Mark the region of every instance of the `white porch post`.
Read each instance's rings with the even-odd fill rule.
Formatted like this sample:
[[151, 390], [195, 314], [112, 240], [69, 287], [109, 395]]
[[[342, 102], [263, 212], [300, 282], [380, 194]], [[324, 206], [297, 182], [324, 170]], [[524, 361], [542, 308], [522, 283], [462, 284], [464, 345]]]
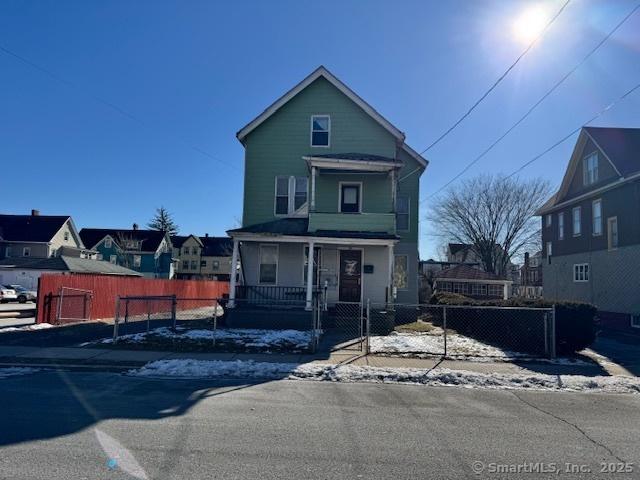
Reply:
[[503, 299], [506, 300], [509, 298], [509, 285], [506, 281], [503, 286]]
[[311, 172], [311, 192], [310, 207], [310, 211], [313, 212], [315, 211], [315, 195], [316, 185], [315, 187], [316, 181], [316, 173], [317, 167], [313, 166], [312, 165]]
[[314, 242], [310, 241], [308, 244], [307, 267], [306, 290], [306, 310], [312, 310], [313, 279], [314, 261]]
[[392, 302], [394, 301], [393, 280], [394, 255], [394, 248], [393, 244], [389, 244], [388, 249], [389, 276], [388, 280], [389, 288], [388, 301]]
[[231, 264], [230, 281], [230, 286], [228, 308], [235, 308], [236, 277], [237, 273], [237, 268], [239, 249], [239, 241], [234, 238], [233, 241], [233, 248]]

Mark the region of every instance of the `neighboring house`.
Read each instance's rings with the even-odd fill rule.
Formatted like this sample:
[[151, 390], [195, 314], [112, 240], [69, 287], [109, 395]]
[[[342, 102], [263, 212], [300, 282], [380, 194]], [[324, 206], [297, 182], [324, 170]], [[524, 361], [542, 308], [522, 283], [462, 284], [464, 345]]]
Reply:
[[445, 292], [454, 293], [477, 299], [508, 299], [511, 295], [512, 281], [500, 277], [465, 264], [461, 264], [435, 273], [434, 292]]
[[[306, 301], [306, 308], [311, 308], [313, 290], [326, 287], [328, 303], [345, 302], [417, 302], [419, 180], [428, 162], [405, 143], [405, 135], [326, 69], [321, 66], [293, 88], [237, 133], [237, 137], [245, 148], [244, 205], [242, 227], [227, 232], [233, 239], [232, 271], [241, 257], [245, 287], [284, 298]], [[233, 306], [235, 277], [231, 277], [230, 299]]]
[[640, 128], [612, 128], [584, 127], [580, 133], [559, 190], [536, 213], [542, 217], [543, 265], [543, 282], [544, 296], [553, 299], [564, 299], [591, 303], [598, 307], [603, 324], [636, 332], [640, 329], [640, 218], [638, 211], [640, 204]]
[[97, 259], [106, 261], [136, 271], [148, 278], [173, 278], [174, 268], [172, 257], [172, 245], [168, 234], [154, 230], [141, 230], [135, 223], [132, 229], [109, 229], [83, 228], [80, 232], [80, 236], [85, 245], [90, 245], [93, 250], [97, 251]]
[[514, 295], [527, 298], [538, 298], [542, 297], [543, 287], [542, 256], [542, 252], [539, 251], [531, 257], [527, 251], [524, 257], [524, 263], [520, 268], [520, 283], [516, 287], [514, 284]]
[[103, 261], [98, 261], [93, 259], [64, 256], [60, 256], [47, 258], [25, 257], [6, 258], [0, 261], [0, 284], [19, 284], [28, 289], [36, 290], [38, 286], [38, 280], [42, 274], [90, 274], [113, 275], [140, 277], [140, 273]]
[[85, 247], [70, 216], [58, 216], [40, 215], [39, 210], [32, 210], [31, 215], [0, 215], [0, 259], [7, 258], [23, 257], [46, 258], [62, 255], [84, 258], [90, 258], [96, 254]]
[[172, 236], [173, 256], [176, 261], [176, 279], [204, 280], [217, 280], [228, 281], [230, 277], [231, 259], [233, 247], [230, 237], [211, 237], [206, 233], [204, 237], [199, 237], [194, 235], [184, 236]]
[[447, 262], [455, 264], [472, 264], [480, 266], [481, 264], [481, 260], [474, 250], [472, 245], [459, 243], [449, 243], [447, 246]]

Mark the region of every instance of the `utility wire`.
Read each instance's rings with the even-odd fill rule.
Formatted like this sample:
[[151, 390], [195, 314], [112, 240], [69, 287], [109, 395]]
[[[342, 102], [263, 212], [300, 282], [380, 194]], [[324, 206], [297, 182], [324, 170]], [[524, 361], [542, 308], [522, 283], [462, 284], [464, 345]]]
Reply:
[[505, 71], [475, 103], [450, 127], [426, 148], [419, 153], [421, 155], [428, 151], [436, 145], [443, 139], [471, 114], [472, 112], [499, 84], [542, 37], [550, 27], [565, 9], [571, 0], [566, 0], [566, 1], [552, 19], [547, 24], [539, 34]]
[[[153, 128], [139, 118], [130, 113], [123, 108], [82, 88], [81, 86], [58, 75], [52, 71], [22, 56], [0, 44], [0, 51], [37, 70], [71, 89], [78, 90], [84, 95], [101, 104], [113, 110], [132, 121], [137, 123], [152, 132], [157, 133], [165, 137], [167, 136], [166, 132], [161, 132]], [[173, 135], [174, 139], [198, 153], [224, 165], [239, 170], [238, 166], [222, 160], [202, 149], [177, 136]]]
[[640, 2], [611, 30], [610, 32], [568, 72], [562, 77], [521, 117], [517, 121], [475, 158], [469, 163], [456, 175], [444, 185], [421, 201], [421, 203], [435, 196], [463, 175], [475, 164], [479, 161], [519, 125], [548, 97], [574, 73], [596, 52], [600, 49], [609, 38], [640, 8]]
[[[516, 170], [505, 178], [510, 178], [520, 172], [546, 154], [564, 142], [583, 128], [583, 126], [579, 126], [571, 132], [545, 150], [522, 165]], [[601, 110], [584, 124], [585, 126], [597, 119], [627, 97], [640, 88], [640, 83], [639, 83]]]

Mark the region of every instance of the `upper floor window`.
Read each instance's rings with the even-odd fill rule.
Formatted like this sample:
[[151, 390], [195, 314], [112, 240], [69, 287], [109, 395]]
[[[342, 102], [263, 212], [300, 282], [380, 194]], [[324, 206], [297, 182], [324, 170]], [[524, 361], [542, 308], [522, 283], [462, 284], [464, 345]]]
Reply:
[[201, 268], [206, 268], [207, 264], [206, 260], [201, 260], [200, 265]]
[[184, 260], [182, 263], [182, 267], [184, 270], [188, 270], [189, 268], [189, 262], [188, 260]]
[[546, 225], [547, 227], [551, 227], [552, 223], [552, 215], [550, 214], [549, 213], [546, 217]]
[[104, 260], [103, 259], [103, 255], [99, 253], [96, 255], [96, 259], [100, 261]]
[[574, 264], [574, 282], [589, 282], [589, 266], [588, 262], [583, 264]]
[[307, 177], [282, 176], [276, 176], [275, 206], [275, 215], [288, 215], [294, 213], [307, 203], [308, 189], [308, 181]]
[[23, 257], [29, 257], [31, 252], [31, 248], [29, 247], [23, 247]]
[[583, 159], [583, 184], [587, 186], [597, 182], [598, 178], [598, 156], [597, 152], [593, 152], [587, 156]]
[[594, 236], [598, 236], [602, 234], [602, 201], [599, 199], [592, 202], [592, 228]]
[[313, 115], [311, 118], [311, 147], [330, 147], [330, 116], [326, 115]]
[[405, 196], [398, 196], [396, 200], [396, 226], [397, 230], [402, 231], [408, 231], [410, 223], [409, 222], [409, 197]]
[[608, 249], [614, 249], [618, 247], [618, 226], [617, 217], [608, 218], [607, 224], [608, 230]]
[[112, 239], [110, 238], [106, 238], [104, 244], [105, 248], [112, 248]]
[[220, 265], [219, 261], [215, 260], [213, 260], [212, 263], [212, 268], [215, 269], [219, 269]]
[[198, 247], [194, 246], [192, 248], [192, 253], [193, 255], [197, 255], [198, 253]]
[[198, 266], [197, 268], [197, 261], [193, 260], [191, 262], [191, 269], [193, 270], [197, 270]]
[[564, 214], [565, 213], [562, 212], [558, 213], [558, 237], [561, 241], [564, 237]]
[[340, 212], [345, 213], [360, 213], [361, 209], [361, 184], [340, 184]]
[[133, 266], [136, 267], [140, 267], [141, 265], [141, 256], [139, 255], [133, 255]]
[[576, 207], [572, 209], [573, 223], [573, 236], [577, 236], [581, 235], [581, 207]]
[[183, 254], [188, 255], [189, 253], [189, 247], [187, 246], [185, 247], [183, 247]]
[[69, 239], [69, 233], [70, 232], [66, 231], [64, 233], [64, 241], [68, 241]]

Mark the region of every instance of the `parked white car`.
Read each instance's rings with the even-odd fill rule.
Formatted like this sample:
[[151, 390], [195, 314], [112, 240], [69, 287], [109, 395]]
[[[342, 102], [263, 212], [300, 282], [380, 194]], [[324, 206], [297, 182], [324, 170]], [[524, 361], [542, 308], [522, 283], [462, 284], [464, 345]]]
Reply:
[[6, 288], [10, 288], [16, 291], [17, 299], [18, 303], [25, 303], [29, 301], [36, 302], [37, 300], [37, 291], [29, 290], [21, 285], [15, 284], [5, 285]]
[[17, 301], [18, 299], [16, 292], [13, 288], [8, 287], [4, 286], [0, 286], [0, 303], [4, 303], [12, 301]]

